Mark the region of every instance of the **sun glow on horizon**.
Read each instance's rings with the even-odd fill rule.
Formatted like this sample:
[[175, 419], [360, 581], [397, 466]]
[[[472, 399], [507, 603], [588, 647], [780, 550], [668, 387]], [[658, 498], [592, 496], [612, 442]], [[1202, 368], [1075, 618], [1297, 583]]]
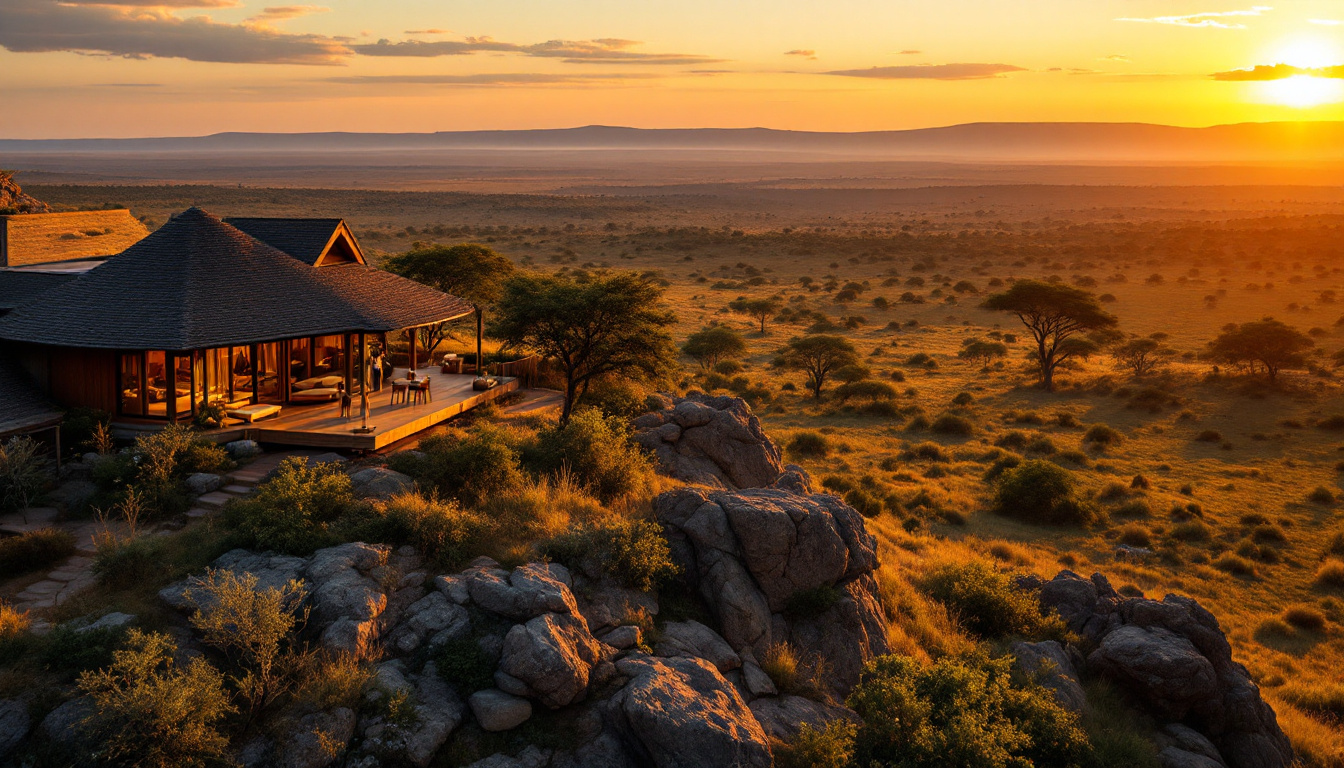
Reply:
[[[1255, 84], [1256, 101], [1299, 109], [1306, 109], [1344, 102], [1344, 81], [1338, 79], [1304, 74]], [[1321, 69], [1338, 66], [1344, 61], [1344, 53], [1330, 40], [1317, 36], [1297, 37], [1279, 43], [1270, 56], [1270, 61], [1302, 69]]]

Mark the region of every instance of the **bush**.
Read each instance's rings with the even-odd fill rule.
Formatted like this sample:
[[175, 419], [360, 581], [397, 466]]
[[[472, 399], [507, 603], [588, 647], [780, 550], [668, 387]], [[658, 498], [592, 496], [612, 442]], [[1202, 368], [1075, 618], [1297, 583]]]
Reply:
[[822, 458], [830, 454], [831, 444], [827, 437], [817, 432], [809, 431], [803, 431], [794, 434], [787, 446], [788, 451], [794, 456]]
[[1257, 572], [1254, 563], [1242, 556], [1228, 552], [1221, 555], [1212, 562], [1213, 566], [1230, 574], [1238, 576], [1252, 576]]
[[1126, 503], [1114, 509], [1113, 514], [1118, 517], [1143, 518], [1151, 517], [1153, 513], [1151, 507], [1147, 502], [1140, 500], [1135, 500]]
[[1068, 471], [1051, 462], [1040, 460], [1029, 460], [1016, 467], [1004, 471], [999, 479], [995, 493], [995, 512], [1031, 522], [1059, 525], [1083, 525], [1093, 521], [1097, 515], [1095, 507], [1077, 497], [1075, 482]]
[[1211, 536], [1211, 530], [1202, 520], [1190, 520], [1176, 525], [1171, 532], [1171, 537], [1179, 541], [1192, 542], [1207, 541]]
[[396, 545], [412, 545], [427, 559], [442, 569], [454, 569], [483, 553], [494, 526], [489, 519], [450, 500], [446, 501], [413, 493], [402, 493], [373, 509], [371, 517], [360, 532], [363, 539]]
[[1344, 590], [1344, 561], [1336, 559], [1330, 559], [1323, 563], [1317, 571], [1314, 581], [1317, 586], [1325, 589]]
[[105, 667], [113, 662], [115, 652], [124, 645], [127, 635], [127, 629], [112, 627], [78, 630], [74, 624], [67, 623], [56, 626], [42, 641], [37, 658], [45, 669], [55, 673], [66, 680], [81, 672]]
[[962, 391], [956, 394], [951, 401], [954, 406], [963, 407], [971, 405], [974, 401], [973, 397], [970, 393]]
[[92, 571], [99, 583], [113, 589], [124, 589], [156, 580], [162, 570], [161, 554], [162, 542], [159, 538], [137, 538], [122, 540], [109, 536], [98, 540]]
[[1291, 605], [1285, 609], [1280, 617], [1289, 624], [1304, 631], [1317, 632], [1325, 629], [1327, 621], [1325, 614], [1312, 605]]
[[552, 475], [566, 468], [579, 483], [605, 502], [636, 495], [647, 490], [653, 482], [653, 470], [648, 458], [630, 439], [629, 429], [624, 421], [613, 417], [606, 417], [594, 409], [583, 409], [573, 413], [567, 424], [542, 431], [539, 435], [535, 458], [530, 462], [541, 472]]
[[648, 592], [678, 574], [680, 570], [672, 560], [670, 549], [660, 526], [652, 522], [611, 517], [594, 523], [583, 524], [577, 530], [554, 537], [543, 545], [544, 554], [566, 565], [596, 577], [608, 577], [630, 588]]
[[1204, 430], [1196, 435], [1195, 440], [1199, 442], [1217, 443], [1222, 441], [1222, 437], [1221, 433], [1215, 430]]
[[189, 475], [195, 473], [205, 473], [220, 474], [232, 470], [236, 465], [230, 458], [224, 447], [203, 439], [197, 439], [187, 445], [182, 451], [179, 457], [180, 471], [183, 475]]
[[52, 528], [45, 528], [23, 533], [17, 536], [0, 538], [0, 578], [7, 578], [36, 570], [47, 568], [65, 559], [75, 552], [75, 540], [73, 535], [66, 531]]
[[233, 711], [220, 673], [202, 658], [193, 658], [184, 665], [175, 664], [176, 645], [167, 635], [130, 630], [126, 649], [117, 651], [109, 668], [80, 675], [80, 691], [91, 698], [93, 713], [85, 723], [90, 739], [100, 747], [101, 764], [142, 768], [204, 768], [225, 759], [229, 739], [217, 729], [221, 720]]
[[39, 495], [50, 479], [47, 469], [47, 463], [40, 445], [27, 436], [19, 436], [0, 443], [0, 512], [26, 510]]
[[1334, 493], [1328, 488], [1322, 486], [1318, 486], [1307, 495], [1307, 500], [1313, 503], [1323, 505], [1328, 505], [1333, 504], [1336, 500]]
[[1057, 617], [1047, 618], [1042, 613], [1038, 602], [1031, 593], [1015, 588], [1008, 575], [980, 560], [961, 563], [948, 563], [934, 569], [919, 580], [919, 585], [926, 594], [946, 606], [968, 630], [983, 638], [992, 639], [1015, 635], [1032, 637], [1044, 634], [1059, 634], [1063, 626]]
[[646, 405], [648, 393], [640, 386], [627, 378], [619, 376], [601, 377], [591, 384], [576, 404], [582, 407], [593, 409], [607, 416], [623, 420], [631, 419], [648, 411]]
[[305, 457], [289, 457], [281, 463], [273, 477], [260, 485], [252, 497], [234, 500], [225, 505], [225, 522], [241, 536], [244, 546], [306, 556], [319, 548], [339, 543], [336, 527], [348, 520], [361, 508], [353, 494], [350, 478], [338, 463], [309, 463]]
[[468, 636], [451, 639], [442, 644], [434, 658], [439, 675], [446, 681], [456, 686], [460, 694], [465, 696], [494, 686], [493, 671], [496, 665], [496, 660], [491, 658], [482, 648], [476, 637]]
[[833, 586], [823, 585], [816, 588], [798, 591], [789, 597], [785, 607], [785, 615], [797, 618], [814, 618], [822, 615], [832, 608], [841, 598], [841, 592]]
[[938, 416], [928, 428], [935, 433], [968, 436], [974, 434], [975, 430], [973, 422], [967, 418], [953, 413], [943, 413]]
[[80, 407], [67, 410], [60, 424], [60, 437], [62, 446], [68, 451], [79, 452], [98, 449], [94, 446], [94, 434], [101, 428], [105, 428], [111, 423], [112, 414], [98, 409]]
[[510, 444], [504, 432], [493, 426], [477, 424], [462, 438], [445, 435], [433, 435], [421, 441], [420, 450], [425, 455], [419, 461], [403, 460], [392, 467], [416, 478], [422, 486], [436, 490], [442, 497], [455, 499], [472, 507], [488, 496], [521, 485], [524, 480], [519, 452]]
[[1007, 768], [1019, 766], [1076, 766], [1090, 763], [1091, 747], [1075, 716], [1061, 708], [1048, 690], [1037, 686], [1018, 688], [1011, 684], [1010, 661], [1003, 659], [991, 660], [979, 655], [966, 658], [944, 658], [926, 666], [907, 656], [889, 655], [870, 661], [847, 703], [864, 719], [856, 734], [853, 764], [859, 766], [879, 765], [906, 768], [944, 768], [948, 766], [974, 766], [978, 768]]
[[847, 768], [850, 764], [857, 727], [854, 723], [843, 720], [835, 720], [818, 729], [807, 723], [802, 725], [797, 736], [790, 743], [774, 746], [775, 765], [779, 768]]
[[853, 399], [876, 401], [888, 401], [896, 399], [898, 395], [897, 390], [890, 384], [882, 381], [870, 379], [843, 383], [834, 390], [834, 396], [843, 402]]
[[905, 448], [900, 455], [903, 460], [922, 460], [936, 462], [950, 462], [950, 457], [944, 448], [940, 444], [930, 441], [925, 441]]
[[1107, 447], [1119, 445], [1122, 441], [1122, 435], [1116, 430], [1105, 424], [1093, 424], [1086, 432], [1083, 437], [1083, 442], [1103, 447]]

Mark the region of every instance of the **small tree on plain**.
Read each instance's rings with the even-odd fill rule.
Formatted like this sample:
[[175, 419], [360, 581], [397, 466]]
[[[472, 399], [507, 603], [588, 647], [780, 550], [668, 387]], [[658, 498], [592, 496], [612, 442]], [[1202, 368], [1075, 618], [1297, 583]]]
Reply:
[[1009, 290], [989, 296], [981, 307], [1015, 314], [1032, 334], [1037, 346], [1035, 357], [1038, 365], [1041, 386], [1048, 391], [1053, 391], [1055, 370], [1070, 358], [1083, 358], [1099, 350], [1099, 343], [1086, 335], [1110, 330], [1118, 323], [1117, 318], [1103, 310], [1095, 295], [1087, 291], [1064, 285], [1032, 280], [1022, 280], [1013, 284]]
[[1140, 378], [1157, 370], [1175, 352], [1161, 344], [1158, 339], [1148, 337], [1132, 339], [1112, 348], [1112, 354], [1119, 364], [1130, 371], [1134, 376]]
[[1280, 370], [1303, 367], [1306, 363], [1305, 351], [1316, 345], [1311, 338], [1292, 327], [1272, 318], [1236, 325], [1230, 325], [1210, 343], [1210, 351], [1215, 358], [1235, 366], [1243, 367], [1253, 373], [1260, 369], [1264, 370], [1271, 381], [1275, 381]]
[[749, 298], [743, 297], [730, 302], [728, 306], [731, 311], [748, 316], [759, 323], [761, 335], [766, 333], [766, 320], [779, 313], [783, 306], [782, 302], [778, 297], [758, 298]]
[[988, 365], [996, 359], [1000, 359], [1006, 356], [1008, 350], [1005, 344], [999, 342], [974, 339], [965, 344], [958, 353], [959, 358], [979, 363], [983, 365]]
[[682, 352], [696, 361], [705, 372], [711, 370], [719, 363], [726, 360], [738, 360], [747, 355], [747, 344], [737, 332], [725, 326], [711, 326], [691, 334], [681, 348]]
[[858, 350], [849, 340], [841, 336], [818, 334], [793, 339], [779, 352], [776, 362], [783, 367], [805, 372], [808, 376], [807, 387], [813, 392], [813, 396], [819, 398], [829, 376], [839, 369], [859, 363]]

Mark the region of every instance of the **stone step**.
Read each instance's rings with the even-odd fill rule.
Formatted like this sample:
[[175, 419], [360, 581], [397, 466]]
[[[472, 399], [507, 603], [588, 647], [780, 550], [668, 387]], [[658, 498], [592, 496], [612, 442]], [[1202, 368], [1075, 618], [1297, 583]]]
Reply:
[[201, 518], [213, 515], [219, 510], [215, 509], [208, 509], [197, 507], [187, 511], [186, 516], [189, 518]]
[[222, 489], [223, 493], [231, 494], [235, 496], [244, 496], [249, 495], [254, 492], [255, 488], [251, 486], [236, 484], [230, 484]]
[[221, 491], [216, 491], [199, 496], [197, 500], [197, 503], [213, 507], [221, 507], [230, 500], [237, 497]]

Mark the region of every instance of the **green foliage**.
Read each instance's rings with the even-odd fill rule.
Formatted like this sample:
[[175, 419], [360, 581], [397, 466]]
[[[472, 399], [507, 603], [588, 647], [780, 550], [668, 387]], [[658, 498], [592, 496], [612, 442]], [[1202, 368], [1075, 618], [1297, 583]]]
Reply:
[[777, 297], [748, 298], [744, 297], [730, 302], [728, 306], [731, 311], [751, 317], [758, 322], [762, 334], [766, 333], [766, 320], [778, 314], [784, 303]]
[[361, 538], [396, 545], [412, 545], [427, 559], [444, 569], [455, 568], [484, 552], [495, 526], [489, 519], [450, 500], [446, 501], [413, 493], [404, 493], [396, 496], [375, 508], [369, 521], [362, 526]]
[[961, 563], [947, 563], [931, 571], [919, 580], [919, 587], [931, 597], [947, 606], [967, 629], [982, 637], [993, 639], [1016, 635], [1031, 637], [1062, 634], [1062, 626], [1057, 617], [1044, 617], [1036, 599], [1028, 592], [1015, 588], [1008, 575], [980, 560]]
[[45, 457], [39, 444], [30, 437], [19, 436], [0, 443], [0, 512], [27, 510], [50, 480]]
[[848, 768], [851, 764], [857, 727], [854, 723], [838, 719], [819, 729], [809, 724], [804, 724], [795, 738], [789, 743], [776, 746], [774, 752], [777, 768]]
[[1210, 352], [1214, 358], [1254, 373], [1259, 369], [1263, 369], [1271, 381], [1275, 380], [1279, 371], [1285, 368], [1300, 368], [1306, 364], [1305, 351], [1316, 344], [1310, 337], [1273, 318], [1229, 326], [1210, 343]]
[[1069, 471], [1049, 461], [1033, 459], [1002, 472], [996, 485], [994, 509], [997, 513], [1031, 522], [1058, 525], [1082, 525], [1093, 522], [1098, 512], [1089, 502], [1078, 497], [1075, 482]]
[[439, 675], [446, 681], [456, 686], [460, 694], [465, 696], [494, 686], [493, 672], [496, 665], [494, 660], [482, 649], [476, 637], [469, 636], [451, 639], [442, 644], [434, 658]]
[[433, 435], [422, 440], [419, 449], [425, 456], [417, 461], [406, 458], [392, 464], [392, 468], [412, 476], [425, 488], [433, 489], [446, 498], [452, 498], [468, 505], [476, 505], [489, 496], [520, 486], [524, 481], [519, 454], [503, 431], [492, 425], [477, 422], [462, 438], [446, 435]]
[[647, 404], [648, 394], [641, 386], [618, 375], [608, 375], [594, 380], [578, 400], [578, 407], [596, 410], [607, 416], [625, 420], [629, 420], [648, 411]]
[[99, 409], [79, 407], [68, 410], [63, 417], [60, 427], [61, 443], [67, 450], [77, 452], [89, 450], [98, 450], [94, 445], [94, 435], [97, 430], [110, 424], [112, 415]]
[[1033, 765], [1071, 768], [1088, 764], [1092, 749], [1075, 716], [1060, 708], [1048, 690], [1037, 687], [1017, 688], [1011, 684], [1009, 662], [974, 656], [966, 659], [944, 658], [926, 667], [909, 657], [892, 655], [871, 661], [847, 702], [864, 720], [856, 735], [853, 765], [910, 768], [1016, 768]]
[[847, 401], [853, 399], [875, 401], [888, 401], [895, 400], [898, 395], [896, 388], [888, 383], [876, 380], [860, 380], [841, 384], [835, 391], [835, 396], [842, 401]]
[[209, 402], [199, 406], [193, 418], [193, 424], [196, 428], [204, 430], [215, 429], [222, 427], [226, 416], [226, 412], [223, 404], [219, 402]]
[[57, 626], [41, 641], [37, 658], [45, 669], [55, 673], [67, 680], [79, 673], [107, 666], [112, 663], [115, 651], [124, 644], [128, 632], [123, 628], [109, 627], [78, 630], [74, 624], [66, 623]]
[[838, 369], [860, 362], [858, 352], [852, 342], [842, 336], [816, 334], [792, 339], [778, 353], [775, 361], [778, 366], [804, 372], [808, 377], [807, 385], [815, 397], [820, 397], [829, 376]]
[[244, 545], [263, 550], [271, 550], [306, 556], [317, 549], [338, 543], [335, 527], [342, 519], [356, 512], [358, 505], [354, 497], [349, 477], [337, 463], [310, 463], [305, 457], [289, 457], [281, 463], [273, 477], [260, 485], [252, 497], [230, 501], [225, 510], [225, 522], [238, 533]]
[[1016, 315], [1031, 333], [1037, 344], [1034, 353], [1039, 368], [1041, 384], [1048, 391], [1053, 390], [1053, 379], [1057, 367], [1073, 357], [1085, 358], [1099, 348], [1099, 344], [1083, 335], [1109, 331], [1119, 322], [1114, 316], [1104, 311], [1094, 294], [1071, 286], [1035, 280], [1018, 280], [1007, 291], [989, 296], [982, 305], [986, 309], [1008, 312]]
[[945, 412], [936, 417], [928, 428], [932, 431], [941, 434], [968, 436], [974, 434], [975, 430], [974, 423], [969, 419], [956, 413]]
[[229, 740], [217, 729], [221, 720], [233, 711], [220, 673], [199, 657], [180, 665], [173, 662], [176, 646], [167, 635], [130, 630], [126, 648], [115, 652], [112, 664], [105, 669], [83, 673], [79, 679], [79, 690], [90, 697], [95, 711], [84, 723], [101, 765], [146, 768], [204, 768], [224, 760]]
[[36, 570], [48, 568], [73, 554], [75, 550], [75, 540], [73, 535], [67, 531], [53, 528], [45, 528], [23, 533], [19, 535], [0, 538], [0, 578], [7, 578]]
[[798, 591], [789, 597], [785, 607], [785, 614], [797, 618], [812, 618], [820, 616], [833, 607], [841, 599], [841, 591], [832, 586], [824, 585], [815, 588]]
[[665, 307], [662, 287], [652, 279], [632, 273], [615, 273], [577, 278], [558, 275], [520, 275], [507, 281], [492, 333], [514, 345], [526, 348], [556, 362], [563, 374], [565, 386], [561, 420], [568, 421], [578, 397], [594, 378], [613, 373], [637, 380], [654, 380], [670, 372], [676, 349], [666, 329], [675, 323], [675, 315]]
[[791, 455], [805, 457], [825, 457], [831, 451], [831, 443], [825, 435], [812, 431], [802, 431], [794, 434], [787, 445], [787, 449]]
[[1008, 349], [1006, 345], [1000, 342], [988, 342], [977, 339], [971, 339], [966, 342], [958, 352], [958, 358], [974, 362], [978, 362], [982, 365], [988, 365], [995, 360], [1006, 356]]
[[680, 570], [672, 560], [670, 549], [660, 526], [650, 521], [608, 517], [594, 523], [583, 524], [544, 543], [543, 553], [557, 561], [596, 577], [608, 577], [627, 587], [647, 592], [677, 575]]
[[535, 456], [529, 456], [529, 463], [545, 474], [553, 474], [566, 469], [586, 488], [601, 500], [607, 502], [637, 494], [649, 488], [653, 480], [653, 471], [649, 458], [631, 441], [628, 423], [616, 417], [607, 417], [593, 409], [580, 409], [566, 422], [539, 433]]
[[179, 472], [183, 475], [189, 475], [195, 473], [203, 473], [222, 474], [233, 469], [236, 465], [230, 458], [224, 447], [204, 439], [195, 439], [184, 448], [179, 456]]
[[145, 537], [122, 540], [106, 536], [98, 542], [92, 572], [100, 584], [115, 589], [125, 589], [154, 580], [162, 570], [160, 555], [163, 546], [160, 539]]
[[464, 243], [450, 246], [436, 244], [414, 248], [407, 252], [387, 258], [381, 266], [388, 271], [430, 286], [478, 305], [491, 305], [499, 300], [503, 292], [505, 283], [515, 272], [514, 263], [488, 246], [472, 243]]

